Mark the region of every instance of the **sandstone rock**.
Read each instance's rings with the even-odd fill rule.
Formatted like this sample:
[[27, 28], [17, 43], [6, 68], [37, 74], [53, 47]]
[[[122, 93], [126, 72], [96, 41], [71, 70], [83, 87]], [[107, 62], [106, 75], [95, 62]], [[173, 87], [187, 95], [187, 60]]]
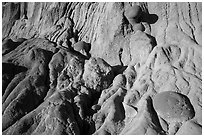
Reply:
[[2, 15], [3, 15], [2, 18], [3, 16], [2, 20], [3, 18], [2, 23], [3, 21], [2, 28], [2, 35], [3, 37], [1, 38], [4, 38], [8, 36], [10, 31], [11, 31], [12, 25], [13, 27], [14, 22], [20, 18], [19, 16], [20, 8], [20, 3], [8, 3], [10, 2], [6, 3], [6, 4], [2, 6], [2, 12], [3, 10]]
[[130, 106], [136, 106], [137, 102], [140, 100], [140, 95], [138, 91], [130, 90], [127, 92], [127, 94], [124, 99], [124, 103], [125, 103]]
[[57, 86], [57, 90], [58, 89], [60, 90], [65, 88], [69, 86], [69, 84], [74, 83], [72, 82], [80, 81], [81, 77], [82, 77], [84, 62], [84, 60], [80, 60], [76, 58], [71, 58], [67, 65], [62, 71], [58, 78]]
[[201, 135], [202, 133], [202, 127], [198, 124], [192, 121], [188, 121], [184, 123], [181, 127], [176, 134], [177, 135]]
[[139, 24], [134, 24], [133, 29], [135, 32], [139, 31], [143, 31], [141, 32], [145, 31], [145, 28], [143, 24], [141, 23], [137, 23]]
[[195, 116], [195, 112], [192, 105], [187, 97], [181, 94], [175, 92], [169, 91], [165, 91], [167, 92], [158, 93], [154, 98], [153, 104], [156, 111], [158, 115], [159, 116], [169, 123], [170, 123], [169, 126], [168, 133], [171, 134], [175, 134], [180, 126], [182, 125], [179, 123], [187, 121], [191, 119]]
[[80, 133], [77, 122], [76, 122], [73, 110], [70, 103], [71, 100], [67, 101], [68, 97], [73, 98], [73, 94], [69, 91], [65, 91], [67, 92], [58, 92], [54, 94], [53, 94], [52, 98], [51, 98], [47, 100], [37, 108], [26, 115], [18, 121], [5, 132], [5, 134], [47, 134], [78, 134]]
[[[155, 2], [60, 2], [2, 2], [2, 134], [12, 135], [33, 134], [43, 135], [52, 134], [64, 134], [68, 135], [81, 134], [109, 135], [146, 134], [169, 134], [201, 134], [202, 128], [202, 3], [196, 2], [165, 2], [161, 3]], [[165, 99], [169, 99], [170, 106]]]
[[113, 72], [111, 66], [102, 59], [100, 58], [91, 58], [85, 63], [84, 70], [83, 79], [85, 83], [85, 87], [86, 86], [91, 89], [96, 90], [96, 92], [100, 92], [104, 89], [109, 87], [108, 86], [111, 84], [113, 77]]
[[2, 73], [3, 74], [2, 79], [2, 87], [3, 85], [2, 89], [3, 93], [2, 95], [3, 95], [6, 88], [10, 82], [13, 78], [16, 73], [19, 73], [16, 71], [21, 71], [22, 68], [20, 66], [17, 70], [16, 68], [19, 66], [16, 66], [10, 63], [2, 63], [3, 68]]
[[109, 134], [113, 135], [116, 134], [116, 135], [120, 133], [124, 125], [125, 112], [124, 109], [122, 102], [123, 99], [126, 92], [126, 91], [120, 88], [119, 88], [117, 92], [112, 96], [111, 97], [107, 102], [103, 104], [103, 106], [100, 111], [98, 111], [95, 115], [94, 113], [93, 120], [95, 121], [96, 131], [94, 134], [97, 135], [103, 134], [107, 135]]
[[74, 101], [79, 109], [79, 114], [82, 119], [83, 119], [87, 116], [89, 109], [89, 105], [90, 107], [91, 102], [90, 98], [85, 94], [81, 94], [77, 95], [74, 99]]
[[40, 49], [36, 49], [27, 54], [29, 55], [25, 61], [32, 60], [33, 63], [32, 68], [29, 73], [31, 73], [24, 80], [19, 83], [9, 95], [6, 99], [2, 106], [3, 114], [3, 123], [3, 130], [5, 130], [9, 126], [15, 122], [15, 121], [23, 116], [39, 105], [46, 94], [46, 88], [47, 88], [45, 83], [47, 75], [47, 73], [45, 67], [47, 64], [47, 58], [49, 57], [45, 57], [46, 52]]
[[125, 81], [127, 81], [125, 75], [121, 74], [118, 74], [113, 80], [113, 87], [125, 87], [127, 82]]
[[74, 50], [80, 52], [84, 55], [88, 57], [90, 56], [89, 53], [89, 52], [91, 49], [91, 45], [90, 44], [83, 41], [80, 41], [76, 43], [73, 45]]
[[137, 76], [137, 73], [134, 67], [134, 66], [129, 65], [124, 72], [124, 74], [127, 80], [126, 88], [128, 89], [132, 88], [133, 84], [134, 83]]
[[[49, 64], [50, 74], [49, 72], [50, 78], [50, 88], [47, 95], [45, 99], [52, 95], [55, 90], [55, 88], [61, 88], [61, 87], [63, 84], [65, 88], [66, 82], [68, 86], [71, 82], [71, 81], [76, 83], [78, 80], [79, 82], [84, 68], [83, 67], [85, 58], [82, 58], [84, 57], [79, 55], [81, 54], [76, 54], [74, 53], [70, 50], [60, 50], [55, 54], [54, 54]], [[70, 73], [74, 73], [73, 75]]]
[[[4, 102], [8, 96], [12, 91], [20, 82], [21, 81], [25, 78], [26, 75], [25, 72], [23, 72], [18, 74], [17, 74], [11, 81], [8, 85], [5, 90], [5, 93], [3, 90], [4, 93], [2, 97], [2, 103], [4, 103]], [[2, 85], [2, 88], [7, 85], [6, 83], [3, 87]]]
[[131, 7], [130, 7], [125, 11], [125, 15], [128, 19], [131, 24], [133, 25], [139, 22], [139, 20], [138, 20], [141, 15], [142, 11], [143, 10], [139, 7], [141, 6], [135, 5]]
[[131, 34], [130, 43], [130, 50], [131, 50], [130, 52], [132, 60], [131, 59], [131, 64], [136, 65], [136, 64], [140, 64], [140, 66], [144, 64], [146, 61], [149, 55], [156, 43], [155, 42], [153, 38], [148, 36], [146, 33], [139, 31], [135, 32], [132, 36]]
[[175, 92], [167, 91], [166, 92], [158, 93], [154, 98], [153, 104], [156, 111], [161, 117], [169, 122], [172, 121], [176, 121], [181, 122], [186, 121], [193, 118], [195, 114], [193, 107], [190, 102], [188, 98], [185, 96], [181, 94]]
[[119, 88], [125, 89], [124, 88], [126, 84], [126, 79], [124, 75], [120, 74], [116, 76], [113, 81], [113, 85], [109, 88], [102, 91], [101, 96], [98, 101], [98, 105], [101, 106], [104, 102], [108, 101], [110, 97], [116, 93]]
[[156, 114], [156, 113], [153, 108], [152, 101], [150, 97], [145, 98], [147, 99], [144, 98], [144, 100], [141, 99], [143, 102], [142, 106], [138, 108], [138, 114], [128, 123], [126, 123], [126, 125], [124, 129], [123, 129], [121, 133], [122, 135], [126, 134], [131, 135], [135, 134], [140, 135], [152, 135], [165, 134], [165, 133], [162, 129], [159, 123], [159, 120]]
[[2, 55], [4, 55], [8, 53], [13, 50], [23, 42], [19, 41], [21, 42], [15, 42], [10, 39], [6, 39], [8, 40], [4, 40], [2, 43]]
[[[49, 64], [49, 69], [50, 69], [49, 73], [50, 77], [50, 88], [52, 89], [48, 90], [50, 91], [57, 86], [57, 78], [60, 73], [63, 69], [65, 64], [64, 63], [64, 58], [63, 53], [59, 51], [60, 52], [58, 52], [52, 56], [52, 58]], [[48, 94], [52, 94], [49, 92], [48, 92]], [[48, 96], [50, 95], [46, 95]]]

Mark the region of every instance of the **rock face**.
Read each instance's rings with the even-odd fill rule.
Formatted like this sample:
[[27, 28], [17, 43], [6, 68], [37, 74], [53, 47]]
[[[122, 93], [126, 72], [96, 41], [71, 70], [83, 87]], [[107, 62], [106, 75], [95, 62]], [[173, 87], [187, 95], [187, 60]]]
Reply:
[[189, 135], [202, 134], [202, 3], [197, 2], [169, 3], [142, 2], [136, 3], [114, 2], [78, 2], [61, 3], [29, 2], [2, 2], [2, 134], [10, 135], [17, 134], [40, 135], [56, 134], [81, 135], [87, 134], [102, 135], [125, 135], [129, 134], [139, 135], [167, 135], [171, 134], [180, 135]]

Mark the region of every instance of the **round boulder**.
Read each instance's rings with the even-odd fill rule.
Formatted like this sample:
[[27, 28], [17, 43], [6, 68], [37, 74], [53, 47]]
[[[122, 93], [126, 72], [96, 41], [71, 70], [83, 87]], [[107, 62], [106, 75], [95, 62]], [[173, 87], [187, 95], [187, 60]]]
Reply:
[[139, 31], [143, 31], [141, 32], [145, 31], [145, 28], [143, 24], [141, 23], [136, 23], [135, 25], [134, 23], [133, 29], [135, 32]]
[[135, 6], [130, 7], [125, 11], [125, 15], [130, 23], [133, 25], [132, 23], [138, 23], [139, 21], [138, 20], [141, 15], [142, 11], [141, 7], [137, 5], [133, 5]]
[[83, 41], [80, 41], [76, 43], [73, 45], [74, 50], [80, 52], [82, 50], [83, 50], [87, 53], [89, 53], [89, 52], [91, 48], [91, 44], [87, 43]]
[[191, 119], [195, 116], [195, 112], [193, 107], [190, 102], [190, 101], [187, 96], [184, 95], [176, 92], [171, 91], [168, 91], [159, 93], [157, 95], [156, 94], [153, 100], [153, 105], [158, 115], [164, 119], [169, 122], [181, 122], [186, 121]]

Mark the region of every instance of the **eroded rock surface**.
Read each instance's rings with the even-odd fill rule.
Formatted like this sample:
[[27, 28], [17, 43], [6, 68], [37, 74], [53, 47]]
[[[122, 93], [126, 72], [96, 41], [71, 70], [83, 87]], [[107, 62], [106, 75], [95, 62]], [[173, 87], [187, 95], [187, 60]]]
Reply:
[[202, 134], [202, 3], [196, 2], [171, 3], [141, 2], [130, 3], [124, 2], [67, 2], [29, 2], [2, 2], [2, 134], [11, 135], [15, 134], [42, 135], [82, 135], [86, 134], [101, 135], [164, 135], [174, 134], [179, 135], [191, 135]]

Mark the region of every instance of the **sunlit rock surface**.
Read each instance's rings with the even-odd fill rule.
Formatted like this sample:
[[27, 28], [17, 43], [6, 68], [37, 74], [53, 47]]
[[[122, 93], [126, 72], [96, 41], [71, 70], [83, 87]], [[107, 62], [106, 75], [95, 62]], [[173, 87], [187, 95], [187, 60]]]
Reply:
[[202, 134], [202, 10], [202, 3], [190, 2], [175, 3], [139, 2], [134, 3], [122, 2], [99, 2], [71, 2], [67, 3], [47, 2], [32, 2], [28, 3], [18, 2], [2, 2], [2, 134], [12, 135], [17, 134], [60, 135], [64, 134], [73, 135], [83, 135], [87, 134], [102, 135], [165, 135], [173, 134], [180, 135], [189, 135]]

